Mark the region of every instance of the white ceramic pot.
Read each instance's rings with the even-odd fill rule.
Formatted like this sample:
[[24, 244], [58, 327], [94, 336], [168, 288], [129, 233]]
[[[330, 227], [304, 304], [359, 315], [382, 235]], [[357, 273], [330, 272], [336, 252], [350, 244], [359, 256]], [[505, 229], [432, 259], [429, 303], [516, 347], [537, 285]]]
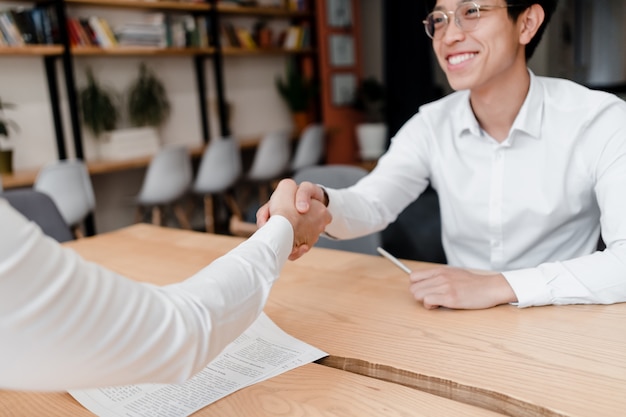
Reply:
[[387, 140], [387, 126], [383, 123], [365, 123], [357, 125], [356, 129], [357, 137], [361, 159], [365, 161], [376, 160], [384, 153]]
[[103, 134], [99, 141], [99, 153], [100, 159], [109, 160], [122, 160], [155, 155], [160, 147], [160, 140], [158, 132], [154, 127], [142, 127], [140, 128], [130, 128], [117, 130]]

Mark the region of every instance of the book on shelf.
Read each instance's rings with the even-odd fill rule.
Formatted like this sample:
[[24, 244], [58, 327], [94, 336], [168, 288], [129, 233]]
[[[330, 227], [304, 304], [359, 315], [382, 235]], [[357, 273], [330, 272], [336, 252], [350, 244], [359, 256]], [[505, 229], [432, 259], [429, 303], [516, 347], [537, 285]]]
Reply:
[[258, 48], [258, 47], [251, 34], [247, 29], [241, 28], [237, 28], [236, 33], [239, 43], [242, 48], [249, 49], [253, 50]]
[[22, 36], [22, 35], [14, 21], [12, 15], [10, 11], [0, 12], [0, 30], [2, 30], [4, 36], [9, 46], [23, 46], [26, 44]]
[[167, 47], [167, 40], [166, 19], [164, 13], [150, 13], [143, 16], [143, 19], [139, 21], [128, 22], [114, 26], [114, 33], [118, 41], [119, 45], [130, 46], [139, 46], [158, 47], [162, 48]]
[[26, 9], [21, 8], [19, 9], [11, 9], [9, 12], [17, 29], [20, 33], [25, 44], [37, 44], [41, 43], [38, 35], [36, 31], [35, 25], [31, 15], [31, 11]]
[[222, 46], [236, 48], [241, 48], [242, 46], [237, 35], [236, 30], [232, 22], [227, 21], [222, 23], [221, 28], [221, 42]]
[[9, 46], [21, 46], [41, 44], [48, 44], [59, 43], [58, 34], [58, 26], [56, 16], [51, 6], [38, 6], [33, 8], [14, 8], [0, 11], [0, 45]]

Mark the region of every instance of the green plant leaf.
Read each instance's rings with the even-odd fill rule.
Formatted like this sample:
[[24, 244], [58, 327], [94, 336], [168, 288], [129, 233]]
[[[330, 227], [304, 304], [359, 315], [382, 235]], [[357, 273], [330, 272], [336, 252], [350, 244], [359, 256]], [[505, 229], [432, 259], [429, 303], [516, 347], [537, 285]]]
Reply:
[[292, 112], [299, 112], [308, 110], [311, 102], [315, 94], [316, 89], [313, 83], [302, 74], [298, 69], [296, 59], [291, 59], [287, 61], [285, 78], [276, 77], [276, 86], [279, 93], [286, 103]]
[[129, 87], [128, 100], [128, 108], [129, 118], [132, 124], [136, 126], [150, 126], [157, 127], [163, 124], [168, 118], [170, 114], [170, 103], [164, 85], [143, 62], [140, 66], [139, 76], [135, 82]]
[[119, 118], [119, 112], [115, 104], [114, 93], [99, 85], [94, 76], [91, 68], [87, 68], [87, 84], [79, 93], [79, 99], [83, 122], [96, 138], [100, 137], [102, 133], [116, 129]]

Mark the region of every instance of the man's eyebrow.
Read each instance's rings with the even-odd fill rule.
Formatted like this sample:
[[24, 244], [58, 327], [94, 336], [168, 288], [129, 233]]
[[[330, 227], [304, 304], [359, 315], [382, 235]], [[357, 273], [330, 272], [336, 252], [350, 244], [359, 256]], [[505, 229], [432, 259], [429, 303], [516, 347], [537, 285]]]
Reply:
[[[457, 2], [456, 7], [464, 3], [473, 3], [477, 2], [480, 3], [480, 1], [478, 0], [461, 0]], [[433, 11], [446, 11], [446, 8], [442, 5], [438, 5], [433, 8]]]

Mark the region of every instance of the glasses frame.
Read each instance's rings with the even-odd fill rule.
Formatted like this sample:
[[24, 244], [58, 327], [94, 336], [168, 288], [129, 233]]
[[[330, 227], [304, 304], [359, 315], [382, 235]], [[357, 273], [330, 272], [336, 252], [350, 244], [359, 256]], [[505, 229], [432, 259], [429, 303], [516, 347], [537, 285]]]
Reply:
[[[445, 10], [435, 10], [429, 13], [423, 21], [422, 21], [426, 35], [433, 40], [439, 40], [444, 36], [450, 23], [449, 15], [454, 16], [454, 23], [462, 32], [470, 32], [476, 29], [481, 16], [481, 11], [487, 11], [492, 9], [503, 8], [524, 7], [528, 7], [528, 5], [515, 4], [497, 5], [482, 5], [475, 2], [464, 2], [459, 4], [455, 10], [443, 11]], [[477, 15], [475, 19], [475, 26], [470, 29], [464, 29], [462, 26], [461, 20], [457, 14], [460, 9], [469, 5], [477, 9]], [[441, 13], [445, 18], [445, 25], [444, 30], [431, 35], [429, 29], [430, 25], [429, 18], [434, 15]], [[437, 35], [437, 33], [441, 33], [441, 35]]]

